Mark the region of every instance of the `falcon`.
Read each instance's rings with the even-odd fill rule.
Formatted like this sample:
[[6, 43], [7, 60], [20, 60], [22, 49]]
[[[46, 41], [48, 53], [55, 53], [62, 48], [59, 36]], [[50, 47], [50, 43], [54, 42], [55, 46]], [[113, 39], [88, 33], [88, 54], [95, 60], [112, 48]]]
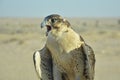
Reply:
[[73, 30], [70, 24], [66, 19], [61, 16], [57, 14], [53, 14], [44, 18], [43, 22], [41, 24], [41, 28], [46, 27], [47, 31], [46, 32], [47, 40], [45, 45], [43, 48], [43, 49], [36, 51], [35, 52], [33, 55], [33, 59], [36, 72], [40, 80], [93, 80], [94, 78], [95, 70], [94, 72], [95, 62], [95, 56], [93, 50], [90, 46], [86, 44], [83, 38], [77, 33]]

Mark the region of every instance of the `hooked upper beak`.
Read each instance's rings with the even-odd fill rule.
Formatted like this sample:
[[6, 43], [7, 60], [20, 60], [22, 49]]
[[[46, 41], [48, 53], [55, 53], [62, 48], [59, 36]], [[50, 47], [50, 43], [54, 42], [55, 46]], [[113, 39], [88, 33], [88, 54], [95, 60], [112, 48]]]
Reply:
[[41, 29], [42, 28], [46, 26], [46, 21], [44, 21], [46, 20], [42, 21], [41, 25]]

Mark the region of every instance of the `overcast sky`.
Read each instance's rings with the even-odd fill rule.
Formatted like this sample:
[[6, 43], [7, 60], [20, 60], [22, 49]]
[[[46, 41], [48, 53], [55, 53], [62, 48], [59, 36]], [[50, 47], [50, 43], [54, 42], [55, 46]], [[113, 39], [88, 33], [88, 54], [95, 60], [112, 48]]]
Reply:
[[43, 17], [50, 14], [59, 14], [63, 16], [70, 17], [120, 17], [120, 0], [0, 0], [0, 17]]

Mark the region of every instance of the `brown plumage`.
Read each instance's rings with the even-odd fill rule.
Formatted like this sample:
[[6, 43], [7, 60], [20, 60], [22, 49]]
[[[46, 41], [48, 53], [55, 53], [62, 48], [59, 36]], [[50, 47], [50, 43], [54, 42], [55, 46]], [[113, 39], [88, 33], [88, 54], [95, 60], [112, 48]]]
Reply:
[[47, 30], [46, 35], [47, 35], [47, 39], [45, 47], [41, 50], [34, 53], [33, 59], [34, 61], [35, 69], [38, 75], [41, 80], [93, 80], [94, 78], [94, 74], [95, 58], [94, 53], [91, 47], [85, 43], [85, 42], [82, 37], [77, 34], [71, 27], [69, 22], [61, 17], [60, 15], [55, 14], [47, 16], [41, 24], [41, 28], [42, 27], [46, 26]]

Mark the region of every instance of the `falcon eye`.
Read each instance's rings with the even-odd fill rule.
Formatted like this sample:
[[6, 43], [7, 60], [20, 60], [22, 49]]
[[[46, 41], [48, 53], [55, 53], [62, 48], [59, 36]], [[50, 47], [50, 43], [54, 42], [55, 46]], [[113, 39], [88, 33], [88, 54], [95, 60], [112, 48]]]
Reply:
[[52, 19], [51, 20], [52, 24], [53, 23], [57, 22], [57, 20], [58, 19], [54, 18]]

